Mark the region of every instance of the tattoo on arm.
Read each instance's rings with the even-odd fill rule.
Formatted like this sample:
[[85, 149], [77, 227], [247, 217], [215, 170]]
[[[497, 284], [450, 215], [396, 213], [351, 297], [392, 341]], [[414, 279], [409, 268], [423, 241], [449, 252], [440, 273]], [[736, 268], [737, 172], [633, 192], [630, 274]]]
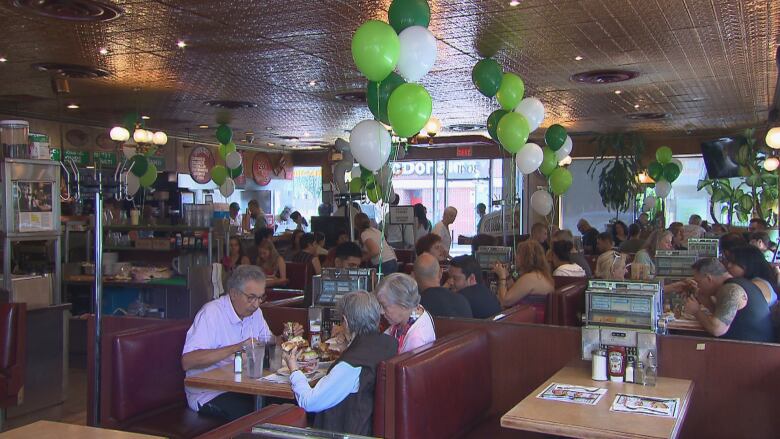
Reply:
[[730, 326], [733, 321], [738, 310], [742, 308], [747, 301], [747, 294], [742, 288], [734, 284], [725, 284], [717, 294], [717, 304], [714, 316], [726, 325]]

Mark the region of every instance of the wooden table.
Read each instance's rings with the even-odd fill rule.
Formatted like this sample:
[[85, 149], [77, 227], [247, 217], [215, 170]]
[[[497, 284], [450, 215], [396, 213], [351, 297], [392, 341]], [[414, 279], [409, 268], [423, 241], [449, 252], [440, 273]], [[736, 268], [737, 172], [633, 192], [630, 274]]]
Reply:
[[[294, 400], [295, 397], [290, 384], [286, 384], [274, 383], [267, 381], [249, 377], [244, 374], [235, 374], [233, 370], [233, 365], [231, 364], [196, 375], [185, 378], [184, 384], [187, 386], [220, 391], [241, 393], [257, 396], [267, 396], [285, 399]], [[264, 377], [274, 372], [265, 369], [263, 373]]]
[[702, 335], [709, 334], [706, 330], [701, 324], [698, 320], [682, 319], [676, 319], [667, 323], [667, 328], [670, 330], [686, 332], [690, 332], [697, 333], [696, 335]]
[[[530, 394], [501, 418], [501, 426], [506, 428], [579, 438], [674, 438], [678, 435], [688, 409], [693, 389], [693, 382], [686, 380], [659, 377], [656, 386], [652, 387], [626, 383], [599, 382], [591, 380], [591, 369], [575, 367], [565, 367]], [[618, 392], [653, 397], [680, 398], [680, 408], [677, 419], [629, 413], [611, 412], [610, 408]], [[553, 383], [567, 384], [605, 388], [609, 390], [595, 406], [539, 399], [536, 396]]]
[[128, 432], [98, 428], [47, 421], [37, 421], [37, 422], [2, 433], [0, 433], [0, 438], [5, 439], [26, 439], [30, 438], [43, 439], [145, 439], [160, 438], [157, 436], [153, 436]]

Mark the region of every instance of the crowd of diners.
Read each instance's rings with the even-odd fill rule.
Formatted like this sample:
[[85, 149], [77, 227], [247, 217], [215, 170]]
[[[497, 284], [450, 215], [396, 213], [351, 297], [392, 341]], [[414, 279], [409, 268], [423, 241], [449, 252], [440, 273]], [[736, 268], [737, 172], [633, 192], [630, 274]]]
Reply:
[[[484, 271], [473, 254], [482, 246], [499, 245], [491, 235], [478, 234], [471, 239], [472, 254], [451, 257], [451, 227], [459, 212], [447, 206], [440, 221], [433, 225], [426, 219], [427, 209], [420, 204], [414, 206], [414, 227], [399, 228], [391, 224], [377, 225], [364, 213], [353, 211], [356, 240], [352, 241], [347, 230], [340, 231], [335, 247], [325, 248], [322, 234], [307, 232], [307, 222], [298, 212], [282, 211], [275, 228], [268, 227], [257, 203], [252, 203], [243, 220], [236, 217], [237, 210], [231, 206], [231, 220], [254, 232], [255, 251], [242, 248], [242, 240], [233, 237], [223, 266], [230, 274], [224, 295], [202, 307], [188, 332], [181, 362], [188, 376], [230, 363], [234, 354], [253, 339], [276, 343], [259, 307], [265, 298], [267, 288], [287, 286], [287, 262], [311, 264], [311, 273], [319, 274], [323, 268], [381, 267], [382, 277], [374, 292], [356, 291], [345, 295], [337, 304], [343, 318], [340, 329], [333, 332], [344, 338], [348, 348], [313, 388], [298, 367], [295, 352], [283, 354], [297, 403], [313, 416], [313, 426], [329, 430], [357, 434], [370, 434], [376, 369], [379, 362], [437, 340], [433, 317], [490, 318], [519, 303], [540, 303], [554, 291], [557, 276], [625, 280], [634, 274], [654, 276], [656, 250], [684, 249], [689, 238], [711, 237], [719, 239], [721, 258], [702, 258], [692, 266], [693, 278], [664, 285], [665, 294], [684, 294], [685, 308], [713, 337], [774, 343], [779, 273], [767, 260], [775, 244], [770, 241], [765, 221], [753, 218], [746, 233], [730, 232], [721, 224], [709, 225], [697, 215], [691, 215], [688, 224], [674, 223], [665, 228], [652, 224], [644, 212], [631, 226], [617, 221], [601, 232], [582, 219], [578, 223], [579, 240], [569, 231], [539, 223], [532, 226], [529, 235], [519, 237], [515, 247], [513, 267], [498, 263]], [[186, 388], [191, 410], [232, 420], [253, 411], [253, 400], [247, 395]], [[407, 273], [400, 272], [395, 250], [414, 250], [417, 257]], [[284, 252], [277, 251], [277, 245], [286, 240], [290, 244]], [[486, 281], [490, 276], [495, 282], [492, 290]], [[480, 217], [485, 214], [484, 204], [477, 210]], [[295, 334], [304, 332], [302, 326], [296, 325]], [[589, 259], [596, 259], [593, 271]]]

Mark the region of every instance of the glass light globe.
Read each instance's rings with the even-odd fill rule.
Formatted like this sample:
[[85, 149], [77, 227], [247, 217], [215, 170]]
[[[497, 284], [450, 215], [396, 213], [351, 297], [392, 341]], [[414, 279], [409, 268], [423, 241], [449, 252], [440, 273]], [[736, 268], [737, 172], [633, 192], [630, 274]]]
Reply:
[[780, 149], [780, 127], [771, 128], [767, 133], [765, 140], [767, 145], [768, 146], [773, 149]]
[[152, 142], [156, 145], [157, 145], [161, 146], [166, 144], [168, 140], [166, 133], [162, 132], [163, 131], [158, 131], [153, 134], [153, 137]]
[[147, 143], [145, 142], [146, 136], [146, 131], [142, 129], [138, 128], [136, 128], [133, 134], [133, 138], [135, 142], [139, 144], [143, 143]]
[[564, 158], [559, 162], [559, 166], [562, 166], [560, 167], [571, 165], [572, 161], [572, 160], [571, 156], [567, 156]]
[[115, 126], [110, 131], [110, 137], [113, 141], [122, 142], [127, 141], [130, 136], [129, 132], [126, 128], [119, 126]]
[[780, 160], [776, 157], [768, 157], [764, 162], [763, 166], [765, 170], [770, 172], [774, 171], [780, 167]]
[[424, 131], [433, 136], [439, 133], [441, 129], [442, 125], [440, 120], [433, 115], [428, 121], [424, 127]]

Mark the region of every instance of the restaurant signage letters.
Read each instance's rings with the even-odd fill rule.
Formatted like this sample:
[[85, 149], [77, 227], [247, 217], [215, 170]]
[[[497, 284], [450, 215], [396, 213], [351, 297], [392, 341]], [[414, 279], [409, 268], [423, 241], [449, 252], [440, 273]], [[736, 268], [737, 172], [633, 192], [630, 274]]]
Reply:
[[258, 185], [265, 186], [269, 184], [271, 180], [272, 167], [268, 155], [264, 153], [256, 153], [252, 166], [252, 172], [253, 178]]
[[160, 157], [150, 156], [151, 157], [147, 157], [148, 162], [154, 164], [158, 171], [162, 171], [166, 169], [166, 161], [164, 157]]
[[210, 149], [205, 146], [197, 146], [192, 149], [189, 158], [189, 167], [190, 175], [194, 181], [200, 184], [208, 183], [211, 179], [210, 170], [214, 167], [215, 163], [214, 156]]
[[65, 150], [62, 157], [64, 161], [68, 161], [73, 160], [76, 165], [85, 166], [89, 164], [90, 160], [90, 155], [88, 151], [83, 151]]
[[115, 167], [117, 163], [117, 155], [113, 152], [97, 151], [93, 153], [93, 158], [96, 166], [101, 167]]
[[[462, 179], [485, 178], [489, 178], [490, 160], [448, 160], [446, 162], [448, 167], [447, 178], [452, 179]], [[434, 165], [434, 161], [422, 161], [418, 162], [396, 162], [392, 164], [393, 176], [411, 176], [429, 177], [433, 175]], [[444, 177], [445, 165], [445, 161], [436, 161], [436, 174], [440, 177]]]

